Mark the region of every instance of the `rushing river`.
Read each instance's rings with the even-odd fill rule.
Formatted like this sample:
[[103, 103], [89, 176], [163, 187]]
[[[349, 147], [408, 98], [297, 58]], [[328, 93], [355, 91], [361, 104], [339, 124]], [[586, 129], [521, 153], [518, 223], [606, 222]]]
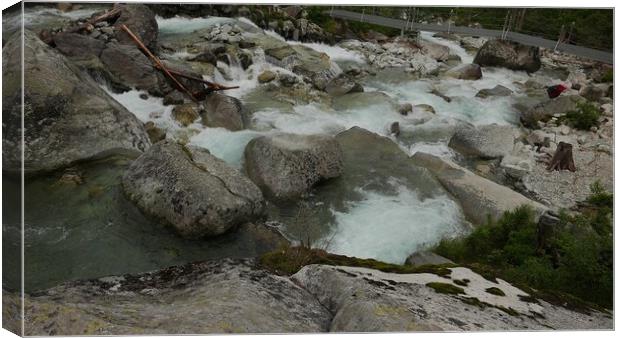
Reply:
[[[144, 271], [201, 259], [251, 256], [261, 252], [260, 245], [233, 233], [215, 239], [192, 241], [181, 239], [165, 227], [144, 216], [120, 192], [120, 178], [128, 163], [128, 159], [118, 158], [77, 167], [86, 183], [78, 185], [58, 183], [62, 173], [27, 180], [25, 186], [25, 267], [26, 289], [33, 290], [51, 286], [65, 280]], [[374, 258], [401, 264], [409, 254], [437, 243], [441, 238], [460, 235], [468, 229], [459, 206], [442, 190], [408, 167], [395, 167], [371, 156], [371, 158], [348, 158], [345, 177], [319, 187], [305, 200], [287, 205], [270, 205], [269, 217], [280, 225], [280, 230], [291, 240], [308, 240], [335, 253]], [[207, 128], [197, 122], [183, 129], [170, 118], [172, 106], [164, 106], [161, 97], [140, 98], [141, 92], [134, 90], [120, 94], [108, 92], [143, 122], [151, 120], [168, 131], [169, 137], [188, 140], [190, 144], [206, 148], [236, 168], [241, 169], [244, 146], [254, 137], [280, 132], [303, 134], [325, 133], [335, 135], [355, 126], [389, 137], [387, 126], [396, 121], [407, 127], [407, 120], [386, 102], [379, 101], [370, 103], [346, 102], [329, 107], [315, 103], [285, 107], [263, 96], [256, 76], [266, 69], [288, 72], [265, 61], [264, 55], [259, 47], [253, 55], [253, 65], [246, 70], [219, 62], [212, 80], [242, 87], [228, 92], [252, 108], [252, 129], [233, 132], [219, 128]], [[499, 69], [484, 69], [483, 79], [475, 81], [448, 79], [418, 79], [399, 70], [380, 71], [362, 81], [365, 91], [381, 91], [397, 101], [432, 105], [437, 113], [437, 118], [403, 131], [412, 137], [391, 138], [402, 154], [395, 156], [405, 163], [408, 157], [419, 150], [452, 159], [455, 155], [447, 146], [448, 140], [442, 130], [463, 122], [479, 125], [492, 123], [505, 124], [517, 123], [513, 99], [504, 97], [483, 99], [474, 97], [479, 90], [500, 84], [515, 91], [515, 82], [528, 80], [528, 74]], [[221, 18], [191, 19], [176, 18], [159, 19], [160, 38], [171, 38], [236, 19]], [[343, 69], [353, 64], [364, 68], [366, 61], [360, 53], [340, 47], [314, 43], [304, 45], [325, 53]], [[4, 245], [15, 245], [19, 239], [19, 208], [5, 203]], [[448, 47], [466, 63], [474, 57], [454, 42], [423, 33], [422, 38]], [[451, 97], [451, 103], [428, 92], [434, 88]], [[40, 14], [60, 20], [64, 14], [46, 10]], [[18, 188], [13, 179], [4, 178], [5, 187]], [[188, 56], [186, 51], [178, 51], [169, 57], [183, 58]], [[29, 22], [41, 25], [40, 19], [32, 14]], [[253, 26], [248, 20], [238, 19], [239, 24]], [[282, 39], [276, 33], [268, 32], [270, 36]], [[5, 254], [5, 260], [19, 258]]]

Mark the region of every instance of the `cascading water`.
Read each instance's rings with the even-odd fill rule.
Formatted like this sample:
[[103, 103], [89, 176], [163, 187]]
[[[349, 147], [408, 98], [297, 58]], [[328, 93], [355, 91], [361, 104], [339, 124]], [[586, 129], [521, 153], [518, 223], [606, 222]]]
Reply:
[[[335, 135], [354, 126], [361, 127], [381, 135], [389, 136], [388, 127], [392, 122], [399, 122], [405, 132], [412, 132], [413, 140], [391, 138], [408, 154], [423, 151], [450, 158], [455, 155], [448, 145], [445, 130], [463, 122], [479, 125], [494, 123], [511, 124], [516, 122], [511, 100], [504, 98], [475, 98], [476, 93], [482, 89], [502, 85], [512, 90], [517, 90], [513, 82], [527, 80], [529, 76], [524, 73], [498, 69], [485, 69], [482, 80], [472, 81], [452, 79], [417, 79], [410, 77], [394, 77], [381, 72], [363, 82], [366, 91], [380, 90], [396, 101], [431, 105], [436, 111], [436, 117], [425, 123], [417, 125], [411, 123], [412, 118], [400, 115], [392, 103], [378, 101], [362, 106], [357, 105], [334, 108], [314, 103], [293, 106], [288, 110], [274, 105], [252, 112], [252, 128], [233, 132], [219, 128], [197, 127], [199, 132], [190, 138], [191, 144], [204, 147], [237, 168], [242, 168], [244, 147], [249, 141], [258, 136], [281, 132], [300, 134], [313, 134], [322, 133]], [[392, 184], [397, 192], [366, 190], [363, 182], [356, 182], [360, 186], [348, 187], [358, 198], [347, 201], [336, 201], [319, 192], [313, 199], [324, 209], [324, 215], [311, 221], [327, 223], [314, 237], [318, 245], [326, 245], [332, 251], [344, 254], [375, 258], [400, 264], [408, 254], [435, 243], [443, 237], [460, 233], [464, 230], [460, 208], [446, 195], [422, 199], [413, 187], [399, 187], [398, 178], [390, 178], [385, 184]], [[228, 63], [218, 62], [214, 76], [209, 79], [228, 85], [239, 85], [241, 88], [225, 93], [243, 99], [261, 88], [256, 78], [263, 70], [272, 70], [293, 75], [290, 71], [267, 61], [260, 46], [253, 51], [253, 64], [245, 71], [232, 56]], [[324, 44], [287, 41], [290, 45], [302, 45], [326, 54], [337, 64], [355, 64], [361, 67], [367, 66], [364, 56], [358, 52]], [[452, 41], [434, 37], [423, 31], [422, 39], [449, 47], [452, 54], [459, 55], [464, 62], [471, 62], [474, 57]], [[287, 228], [286, 222], [295, 222], [284, 216], [284, 232], [293, 239], [300, 233]], [[448, 102], [431, 93], [433, 89], [451, 97], [452, 101]], [[275, 32], [265, 32], [271, 39], [285, 40]], [[294, 211], [281, 210], [275, 214], [285, 215]], [[334, 203], [345, 206], [338, 208], [330, 207]]]
[[[293, 104], [279, 102], [264, 94], [264, 86], [258, 83], [258, 75], [267, 70], [298, 77], [291, 71], [268, 62], [262, 45], [252, 48], [252, 64], [244, 71], [235, 55], [229, 55], [228, 63], [219, 61], [212, 76], [204, 79], [241, 87], [224, 93], [241, 99], [247, 107], [252, 106], [250, 128], [239, 131], [204, 127], [199, 120], [187, 127], [180, 126], [171, 116], [172, 106], [164, 106], [162, 100], [133, 89], [124, 93], [107, 92], [144, 122], [152, 121], [167, 132], [168, 138], [189, 140], [190, 145], [203, 147], [238, 169], [242, 169], [244, 147], [253, 138], [280, 132], [303, 134], [337, 134], [356, 126], [390, 138], [407, 154], [423, 151], [449, 158], [455, 155], [447, 145], [449, 130], [462, 121], [478, 125], [491, 123], [510, 124], [515, 122], [515, 111], [509, 98], [475, 98], [476, 91], [500, 84], [514, 90], [518, 89], [513, 82], [527, 80], [530, 76], [524, 73], [498, 69], [485, 69], [482, 80], [472, 81], [436, 78], [419, 80], [400, 70], [380, 71], [362, 81], [365, 92], [380, 91], [386, 94], [370, 101]], [[38, 254], [29, 254], [29, 289], [46, 287], [68, 278], [81, 278], [148, 270], [200, 259], [242, 256], [248, 253], [242, 249], [253, 244], [233, 240], [235, 235], [207, 242], [182, 240], [153, 221], [147, 219], [124, 199], [119, 188], [119, 177], [128, 163], [123, 159], [112, 166], [96, 164], [83, 170], [87, 183], [77, 191], [53, 185], [58, 177], [43, 181], [34, 181], [27, 185], [30, 207], [53, 196], [57, 203], [43, 209], [48, 213], [31, 214], [28, 246], [37, 250]], [[396, 172], [378, 156], [370, 165], [354, 162], [345, 170], [355, 176], [321, 186], [304, 201], [316, 212], [301, 224], [294, 219], [299, 206], [272, 206], [271, 219], [283, 222], [282, 230], [291, 239], [300, 239], [311, 223], [315, 243], [337, 253], [401, 263], [410, 253], [432, 245], [444, 237], [457, 235], [466, 229], [459, 206], [439, 188], [426, 195], [423, 179], [407, 178], [412, 169]], [[158, 18], [161, 39], [172, 41], [184, 35], [226, 23], [236, 24], [257, 34], [258, 28], [246, 19], [214, 18]], [[339, 72], [350, 64], [362, 69], [370, 67], [361, 53], [338, 46], [287, 41], [292, 45], [302, 45], [328, 55], [335, 63], [330, 71]], [[400, 116], [394, 103], [430, 104], [437, 114], [425, 123], [414, 123], [420, 108], [415, 107], [412, 116]], [[445, 45], [466, 63], [473, 58], [456, 43], [423, 33], [422, 39]], [[192, 49], [177, 48], [161, 56], [171, 59], [186, 60], [197, 54]], [[396, 138], [389, 135], [388, 126], [399, 121], [402, 136]], [[452, 98], [450, 103], [431, 93], [432, 88]], [[38, 274], [37, 266], [55, 265], [55, 272], [44, 271]], [[270, 39], [285, 40], [274, 32], [265, 32]], [[66, 211], [61, 214], [48, 212], [55, 206]], [[86, 246], [93, 253], [89, 256], [75, 255], [86, 251]], [[118, 262], [120, 256], [131, 261]], [[79, 272], [68, 267], [82, 267]]]

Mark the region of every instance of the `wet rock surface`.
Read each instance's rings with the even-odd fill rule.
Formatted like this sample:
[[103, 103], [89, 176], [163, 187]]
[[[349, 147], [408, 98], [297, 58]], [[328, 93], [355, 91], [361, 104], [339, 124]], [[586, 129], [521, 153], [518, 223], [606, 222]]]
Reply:
[[415, 164], [428, 169], [455, 198], [459, 201], [465, 215], [475, 224], [481, 225], [486, 223], [489, 217], [496, 220], [500, 218], [505, 212], [513, 210], [515, 206], [526, 205], [531, 206], [537, 218], [547, 210], [546, 206], [531, 200], [507, 187], [481, 177], [459, 166], [432, 155], [419, 152], [412, 157]]
[[[119, 153], [138, 155], [150, 147], [150, 141], [140, 121], [124, 107], [114, 100], [85, 73], [74, 66], [62, 55], [45, 44], [32, 32], [25, 30], [24, 41], [25, 92], [24, 121], [26, 129], [25, 134], [24, 163], [26, 172], [33, 173], [52, 170], [67, 166], [74, 162]], [[21, 75], [18, 71], [21, 49], [21, 35], [15, 34], [3, 48], [3, 110], [6, 115], [3, 125], [4, 134], [3, 143], [5, 151], [3, 152], [4, 170], [18, 170], [21, 166], [21, 94]]]
[[531, 73], [538, 71], [541, 67], [540, 54], [539, 48], [522, 45], [518, 43], [506, 40], [488, 40], [478, 51], [474, 59], [473, 63], [477, 64], [484, 67], [487, 66], [504, 67], [513, 70], [522, 70]]
[[457, 129], [454, 135], [450, 140], [449, 146], [467, 156], [473, 156], [485, 159], [500, 158], [508, 154], [513, 150], [515, 141], [520, 134], [519, 130], [511, 126], [488, 125], [477, 127], [469, 127], [465, 126]]
[[[599, 312], [588, 315], [575, 312], [540, 301], [531, 304], [522, 299], [528, 294], [500, 279], [490, 281], [466, 268], [451, 268], [449, 277], [443, 277], [431, 273], [411, 274], [401, 274], [385, 273], [371, 269], [339, 266], [308, 265], [291, 277], [312, 294], [334, 314], [330, 327], [330, 332], [464, 331], [522, 329], [558, 329], [607, 327], [611, 325], [611, 316]], [[435, 286], [439, 290], [441, 285], [451, 285], [460, 289], [463, 293], [455, 295], [443, 294], [429, 286]], [[491, 287], [501, 289], [505, 296], [496, 296], [484, 291]], [[453, 280], [467, 280], [467, 286], [458, 286]]]
[[331, 315], [312, 295], [286, 278], [272, 275], [265, 271], [257, 268], [252, 260], [224, 260], [189, 264], [138, 275], [113, 276], [90, 280], [70, 282], [26, 298], [26, 315], [31, 318], [24, 329], [27, 335], [88, 335], [175, 334], [321, 332], [327, 331]]
[[333, 137], [322, 135], [310, 135], [306, 136], [290, 134], [279, 134], [273, 136], [256, 138], [249, 142], [245, 150], [245, 168], [251, 180], [257, 184], [267, 196], [277, 199], [287, 199], [298, 197], [309, 190], [313, 186], [319, 182], [340, 176], [344, 170], [342, 149]]
[[169, 140], [165, 140], [153, 145], [150, 150], [134, 161], [128, 168], [123, 178], [123, 188], [127, 196], [146, 214], [171, 225], [183, 236], [195, 238], [219, 235], [240, 224], [255, 220], [263, 215], [264, 202], [260, 190], [247, 178], [204, 149], [181, 145]]

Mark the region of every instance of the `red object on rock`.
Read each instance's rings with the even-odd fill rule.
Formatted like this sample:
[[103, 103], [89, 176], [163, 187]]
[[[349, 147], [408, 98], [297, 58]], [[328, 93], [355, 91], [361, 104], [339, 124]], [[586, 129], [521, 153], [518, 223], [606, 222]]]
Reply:
[[562, 84], [558, 84], [558, 85], [551, 86], [547, 88], [547, 91], [549, 98], [555, 98], [557, 97], [564, 91], [568, 88]]

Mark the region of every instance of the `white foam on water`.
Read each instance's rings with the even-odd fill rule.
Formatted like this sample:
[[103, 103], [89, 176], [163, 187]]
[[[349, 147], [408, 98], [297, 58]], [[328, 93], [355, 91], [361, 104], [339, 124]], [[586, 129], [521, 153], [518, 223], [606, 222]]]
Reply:
[[269, 133], [265, 132], [261, 132], [248, 129], [234, 132], [223, 128], [209, 128], [203, 127], [199, 133], [191, 137], [189, 144], [208, 149], [213, 155], [223, 160], [230, 165], [238, 169], [242, 168], [244, 150], [248, 142], [257, 137]]
[[264, 32], [265, 34], [281, 41], [286, 41], [284, 37], [283, 37], [279, 34], [276, 32], [272, 30], [264, 30]]
[[[427, 104], [432, 106], [439, 116], [462, 120], [477, 125], [481, 125], [495, 123], [504, 125], [517, 123], [517, 112], [512, 106], [512, 99], [505, 97], [492, 97], [484, 99], [475, 97], [476, 93], [481, 89], [493, 87], [500, 82], [507, 84], [508, 81], [498, 81], [494, 79], [471, 81], [452, 79], [445, 79], [438, 82], [429, 80], [421, 80], [398, 83], [373, 83], [376, 87], [403, 102], [409, 102], [413, 104]], [[429, 93], [434, 89], [452, 98], [451, 102], [447, 102], [439, 96]], [[508, 88], [515, 86], [511, 82]]]
[[245, 17], [238, 17], [237, 20], [241, 22], [249, 25], [256, 28], [259, 28], [254, 22], [249, 19]]
[[[166, 131], [169, 138], [175, 138], [178, 132], [183, 132], [185, 128], [181, 126], [173, 119], [172, 114], [173, 105], [163, 105], [163, 98], [149, 96], [147, 92], [139, 90], [132, 90], [122, 93], [114, 93], [105, 86], [101, 86], [109, 95], [135, 115], [141, 122], [145, 123], [151, 121], [158, 127]], [[188, 127], [195, 128], [202, 128], [201, 124], [197, 122]], [[140, 95], [147, 95], [146, 99], [140, 98]]]
[[266, 62], [264, 51], [260, 48], [253, 49], [252, 64], [245, 71], [237, 60], [231, 60], [230, 65], [220, 61], [217, 62], [217, 66], [212, 77], [206, 76], [202, 76], [206, 80], [216, 82], [228, 86], [238, 86], [238, 89], [231, 89], [224, 92], [227, 95], [240, 98], [249, 93], [259, 86], [258, 77], [261, 73], [268, 70], [281, 73], [290, 74], [294, 74], [290, 71]]
[[420, 37], [424, 40], [431, 42], [448, 47], [450, 50], [450, 54], [458, 55], [463, 63], [473, 63], [474, 56], [470, 54], [462, 47], [458, 44], [453, 41], [433, 36], [435, 33], [423, 31], [420, 33]]
[[332, 61], [337, 62], [353, 62], [361, 64], [366, 64], [365, 57], [360, 53], [355, 51], [349, 50], [337, 45], [330, 45], [323, 43], [304, 43], [296, 41], [288, 40], [287, 42], [292, 45], [297, 44], [305, 46], [310, 48], [318, 52], [324, 53], [328, 55]]
[[178, 16], [167, 18], [156, 16], [158, 26], [160, 34], [184, 34], [194, 32], [194, 31], [222, 24], [228, 22], [234, 22], [235, 19], [220, 17], [193, 18], [189, 18]]
[[399, 193], [392, 196], [362, 189], [357, 189], [365, 196], [362, 201], [350, 203], [347, 212], [332, 211], [335, 217], [335, 230], [323, 239], [323, 245], [327, 245], [327, 250], [334, 253], [363, 258], [371, 258], [391, 263], [402, 264], [410, 254], [438, 243], [442, 238], [455, 236], [462, 233], [459, 205], [446, 196], [431, 198], [422, 200], [417, 193], [407, 188], [396, 180], [391, 182]]
[[341, 111], [329, 110], [324, 109], [317, 105], [313, 104], [297, 106], [293, 106], [293, 112], [289, 113], [276, 110], [265, 110], [254, 113], [253, 118], [255, 123], [259, 128], [266, 129], [272, 128], [284, 132], [300, 134], [314, 134], [319, 133], [334, 134], [352, 127], [357, 126], [382, 135], [386, 135], [388, 126], [393, 122], [398, 121], [402, 123], [406, 123], [405, 118], [392, 109], [388, 104], [380, 104], [359, 108]]

